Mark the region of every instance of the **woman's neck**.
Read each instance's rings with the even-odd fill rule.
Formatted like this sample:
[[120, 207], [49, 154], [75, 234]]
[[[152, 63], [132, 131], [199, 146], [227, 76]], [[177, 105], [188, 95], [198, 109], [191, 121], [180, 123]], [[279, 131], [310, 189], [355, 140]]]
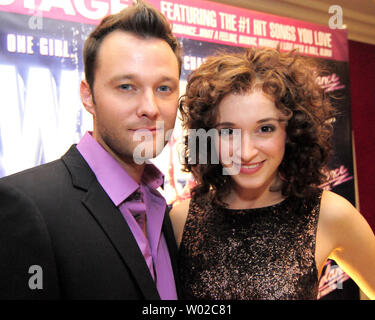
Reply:
[[271, 192], [268, 187], [266, 190], [258, 190], [256, 191], [252, 190], [236, 189], [235, 186], [232, 190], [224, 200], [228, 204], [230, 209], [245, 209], [265, 207], [273, 205], [278, 203], [286, 199], [282, 195], [281, 191]]

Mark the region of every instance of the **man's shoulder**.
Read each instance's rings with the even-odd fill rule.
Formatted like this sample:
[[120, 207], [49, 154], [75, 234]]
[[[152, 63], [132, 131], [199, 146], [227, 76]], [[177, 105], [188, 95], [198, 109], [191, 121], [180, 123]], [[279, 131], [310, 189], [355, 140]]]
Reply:
[[48, 179], [54, 179], [58, 174], [59, 176], [66, 171], [64, 164], [61, 159], [60, 159], [44, 164], [43, 164], [15, 173], [11, 174], [0, 179], [0, 184], [4, 185], [5, 184], [16, 186], [21, 185], [25, 186], [29, 184], [29, 183], [33, 184], [37, 184], [43, 180]]
[[[0, 179], [0, 184], [4, 187], [9, 186], [27, 193], [31, 193], [43, 191], [48, 193], [56, 191], [56, 187], [63, 186], [65, 188], [72, 185], [72, 178], [67, 163], [72, 158], [79, 158], [80, 156], [78, 151], [73, 146], [62, 158], [43, 164], [6, 176]], [[69, 165], [74, 167], [74, 164]], [[82, 168], [80, 168], [81, 172]]]

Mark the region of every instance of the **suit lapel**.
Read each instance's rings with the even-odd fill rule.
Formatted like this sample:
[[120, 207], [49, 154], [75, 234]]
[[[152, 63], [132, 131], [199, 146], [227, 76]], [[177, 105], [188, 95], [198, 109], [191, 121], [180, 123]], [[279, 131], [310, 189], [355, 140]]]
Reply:
[[131, 231], [121, 213], [115, 206], [98, 183], [92, 185], [83, 201], [83, 202], [100, 225], [107, 236], [122, 258], [124, 262], [131, 271], [146, 299], [160, 299], [154, 282], [152, 278], [143, 256]]
[[134, 277], [146, 299], [151, 299], [156, 300], [160, 299], [156, 286], [151, 276], [143, 256], [131, 231], [121, 213], [117, 207], [113, 203], [97, 181], [94, 174], [78, 151], [73, 145], [68, 152], [62, 158], [71, 174], [73, 183], [76, 187], [87, 191], [82, 200], [83, 203], [100, 226]]

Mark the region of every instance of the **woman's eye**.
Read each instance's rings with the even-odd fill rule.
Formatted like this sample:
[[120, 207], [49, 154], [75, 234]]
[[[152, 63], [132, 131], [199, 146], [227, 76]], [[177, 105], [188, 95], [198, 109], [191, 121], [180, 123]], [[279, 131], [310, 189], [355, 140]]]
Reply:
[[271, 125], [265, 125], [261, 127], [260, 128], [260, 132], [263, 133], [269, 133], [275, 131], [275, 126]]
[[227, 136], [232, 135], [234, 131], [233, 130], [232, 128], [223, 128], [219, 130], [219, 135], [222, 136]]

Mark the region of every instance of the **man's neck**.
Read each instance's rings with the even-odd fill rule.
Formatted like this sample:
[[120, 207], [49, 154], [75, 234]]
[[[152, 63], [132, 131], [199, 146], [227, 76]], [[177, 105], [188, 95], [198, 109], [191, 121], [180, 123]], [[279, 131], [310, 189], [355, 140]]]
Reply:
[[141, 180], [145, 167], [146, 163], [139, 164], [135, 163], [132, 157], [130, 159], [130, 157], [125, 159], [116, 154], [112, 149], [99, 139], [93, 134], [93, 138], [115, 159], [128, 174], [133, 180], [139, 184], [140, 184]]

